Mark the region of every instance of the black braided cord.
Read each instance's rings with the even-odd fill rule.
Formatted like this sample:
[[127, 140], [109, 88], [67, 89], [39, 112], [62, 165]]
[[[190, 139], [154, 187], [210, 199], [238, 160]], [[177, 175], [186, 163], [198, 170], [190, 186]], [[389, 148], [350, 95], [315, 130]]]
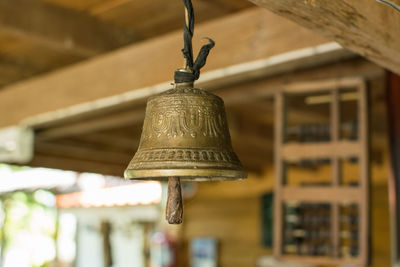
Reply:
[[215, 42], [209, 38], [205, 38], [210, 42], [202, 46], [197, 57], [194, 62], [193, 56], [193, 52], [192, 41], [194, 30], [194, 13], [192, 4], [191, 0], [183, 0], [187, 15], [187, 20], [185, 20], [184, 31], [184, 47], [182, 50], [183, 55], [186, 60], [186, 68], [190, 70], [191, 72], [176, 71], [174, 77], [175, 83], [189, 82], [193, 82], [199, 78], [200, 74], [200, 70], [205, 64], [210, 51], [215, 45]]

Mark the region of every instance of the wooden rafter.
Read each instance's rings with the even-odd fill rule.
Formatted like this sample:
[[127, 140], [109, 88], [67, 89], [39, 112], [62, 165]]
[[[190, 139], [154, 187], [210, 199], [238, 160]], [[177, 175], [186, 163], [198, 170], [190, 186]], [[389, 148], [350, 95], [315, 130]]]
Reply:
[[68, 170], [72, 170], [80, 172], [94, 172], [111, 175], [121, 176], [126, 166], [125, 167], [124, 163], [119, 164], [115, 164], [93, 161], [95, 160], [87, 160], [72, 158], [64, 156], [44, 155], [46, 154], [37, 153], [34, 159], [29, 164], [29, 166], [45, 167], [61, 169]]
[[258, 5], [266, 8], [278, 14], [317, 32], [328, 38], [336, 41], [345, 47], [400, 75], [400, 13], [390, 6], [382, 4], [377, 1], [365, 0], [337, 0], [333, 1], [329, 0], [306, 0], [302, 1], [294, 0], [283, 0], [279, 1], [271, 0], [249, 0]]
[[94, 161], [99, 162], [114, 164], [121, 164], [128, 163], [132, 156], [131, 154], [127, 153], [119, 152], [115, 152], [99, 148], [96, 149], [82, 146], [75, 145], [46, 142], [36, 142], [36, 152], [57, 157], [67, 157], [71, 158], [87, 160], [89, 159]]
[[113, 129], [136, 123], [144, 119], [144, 110], [135, 111], [130, 111], [123, 113], [112, 115], [103, 116], [102, 118], [98, 118], [90, 120], [63, 125], [46, 130], [44, 130], [38, 134], [38, 138], [42, 140], [49, 140], [66, 137], [77, 136], [95, 132]]
[[105, 23], [83, 12], [71, 10], [38, 0], [2, 0], [0, 3], [0, 31], [5, 31], [15, 35], [20, 36], [54, 49], [69, 50], [83, 56], [90, 56], [128, 44], [136, 39], [133, 33]]

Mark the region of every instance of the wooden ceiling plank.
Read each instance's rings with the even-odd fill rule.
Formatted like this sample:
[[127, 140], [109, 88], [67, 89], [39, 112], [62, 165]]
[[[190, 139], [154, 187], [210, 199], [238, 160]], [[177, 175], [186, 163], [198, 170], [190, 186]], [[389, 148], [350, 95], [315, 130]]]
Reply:
[[93, 119], [86, 121], [73, 123], [52, 128], [37, 132], [37, 139], [42, 140], [50, 140], [67, 137], [82, 135], [89, 133], [107, 130], [122, 127], [128, 125], [133, 124], [144, 119], [144, 109], [139, 111], [129, 111], [124, 113], [109, 115], [99, 118]]
[[99, 3], [90, 9], [90, 13], [94, 15], [100, 14], [109, 10], [125, 4], [129, 2], [131, 0], [112, 0], [108, 1]]
[[120, 164], [127, 163], [131, 159], [132, 155], [128, 153], [116, 152], [105, 150], [89, 148], [82, 145], [67, 145], [59, 143], [44, 142], [35, 142], [35, 151], [40, 154], [40, 153], [48, 155], [58, 156], [71, 158], [78, 159], [89, 160], [100, 162], [115, 164]]
[[70, 158], [61, 156], [57, 157], [53, 155], [48, 155], [36, 153], [34, 158], [29, 164], [29, 166], [36, 167], [44, 167], [62, 169], [67, 170], [71, 170], [79, 172], [94, 172], [100, 173], [105, 175], [109, 175], [122, 176], [124, 170], [126, 166], [122, 164], [113, 164], [88, 160]]
[[400, 19], [399, 12], [392, 8], [377, 1], [363, 0], [338, 0], [334, 1], [328, 0], [306, 0], [302, 1], [294, 0], [284, 0], [280, 1], [270, 0], [249, 0], [252, 2], [263, 7], [319, 33], [328, 38], [336, 41], [343, 46], [400, 75]]
[[82, 56], [88, 57], [123, 46], [135, 40], [134, 34], [130, 31], [107, 24], [92, 16], [84, 12], [72, 10], [39, 0], [2, 0], [0, 3], [0, 29], [33, 41], [53, 49], [65, 50], [72, 51]]
[[137, 149], [140, 139], [139, 141], [140, 136], [136, 137], [137, 136], [132, 135], [132, 138], [128, 138], [123, 136], [116, 135], [103, 133], [89, 133], [91, 134], [84, 135], [80, 135], [79, 134], [78, 139], [84, 143], [100, 144], [121, 149], [125, 151], [132, 151], [136, 149]]

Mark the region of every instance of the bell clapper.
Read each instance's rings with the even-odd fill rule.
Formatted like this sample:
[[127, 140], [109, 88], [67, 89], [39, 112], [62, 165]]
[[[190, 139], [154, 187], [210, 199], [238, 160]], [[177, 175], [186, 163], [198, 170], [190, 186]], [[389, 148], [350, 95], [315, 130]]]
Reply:
[[169, 224], [180, 224], [182, 223], [183, 211], [183, 204], [181, 191], [181, 187], [180, 178], [178, 177], [169, 177], [168, 182], [168, 194], [166, 212], [166, 220], [167, 220]]

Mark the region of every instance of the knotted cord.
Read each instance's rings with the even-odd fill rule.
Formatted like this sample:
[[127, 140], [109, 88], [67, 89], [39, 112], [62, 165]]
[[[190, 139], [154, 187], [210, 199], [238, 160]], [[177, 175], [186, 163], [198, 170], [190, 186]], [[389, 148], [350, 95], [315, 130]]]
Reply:
[[205, 64], [209, 53], [211, 49], [215, 46], [215, 42], [209, 38], [204, 38], [208, 40], [208, 44], [203, 45], [200, 50], [198, 56], [194, 62], [193, 56], [193, 52], [192, 41], [194, 30], [194, 13], [192, 4], [191, 0], [183, 0], [185, 8], [185, 21], [183, 38], [184, 40], [184, 48], [182, 49], [182, 53], [186, 61], [186, 68], [189, 72], [176, 71], [174, 77], [176, 83], [189, 82], [193, 82], [199, 78], [200, 74], [200, 70]]

